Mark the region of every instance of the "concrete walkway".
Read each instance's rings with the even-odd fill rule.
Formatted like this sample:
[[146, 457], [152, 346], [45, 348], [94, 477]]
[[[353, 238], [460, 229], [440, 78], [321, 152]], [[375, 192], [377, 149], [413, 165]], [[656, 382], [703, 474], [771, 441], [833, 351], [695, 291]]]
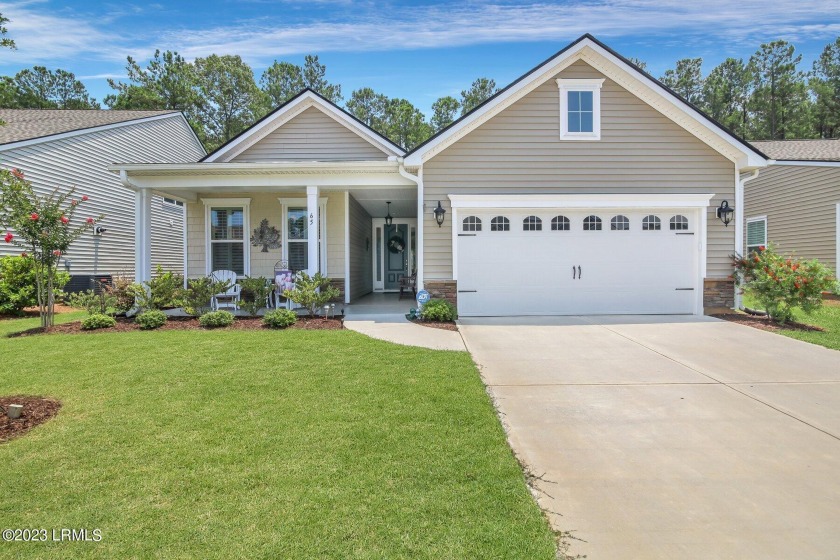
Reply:
[[442, 350], [466, 351], [466, 347], [459, 332], [416, 325], [405, 318], [411, 307], [416, 307], [416, 303], [409, 299], [399, 300], [397, 294], [380, 294], [367, 295], [346, 308], [344, 324], [346, 328], [356, 331], [371, 337], [399, 344]]
[[542, 480], [535, 483], [545, 493], [540, 500], [556, 529], [569, 530], [585, 542], [573, 541], [571, 552], [592, 559], [693, 559], [838, 558], [840, 549], [840, 353], [766, 332], [705, 317], [567, 317], [563, 318], [462, 319], [461, 332], [499, 406], [515, 452]]

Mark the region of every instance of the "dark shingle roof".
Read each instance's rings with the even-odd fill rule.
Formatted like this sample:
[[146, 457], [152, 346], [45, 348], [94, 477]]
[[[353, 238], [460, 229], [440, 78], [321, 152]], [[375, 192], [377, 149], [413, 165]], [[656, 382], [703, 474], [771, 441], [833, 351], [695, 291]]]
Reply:
[[0, 126], [0, 144], [4, 144], [43, 137], [67, 132], [151, 117], [176, 112], [171, 110], [148, 111], [144, 110], [68, 110], [46, 109], [0, 109], [0, 119], [7, 124]]
[[756, 148], [763, 152], [769, 157], [776, 160], [832, 161], [840, 161], [840, 139], [808, 139], [802, 140], [756, 141], [751, 142]]

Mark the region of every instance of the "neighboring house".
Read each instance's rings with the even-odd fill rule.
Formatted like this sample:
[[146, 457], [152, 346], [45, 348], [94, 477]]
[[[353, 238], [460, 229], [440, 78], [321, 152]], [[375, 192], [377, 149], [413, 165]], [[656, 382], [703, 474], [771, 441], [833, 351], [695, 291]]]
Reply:
[[[113, 162], [182, 162], [195, 161], [204, 155], [205, 151], [181, 113], [173, 111], [57, 110], [0, 109], [0, 119], [6, 123], [0, 127], [0, 167], [21, 169], [40, 195], [48, 195], [57, 188], [64, 192], [75, 185], [79, 196], [86, 195], [91, 198], [74, 218], [80, 224], [85, 217], [105, 214], [100, 226], [106, 230], [102, 235], [87, 232], [73, 244], [61, 263], [72, 275], [70, 290], [91, 287], [90, 279], [111, 275], [134, 275], [135, 198], [107, 168]], [[150, 201], [152, 206], [150, 235], [155, 243], [151, 264], [179, 272], [184, 270], [183, 203], [155, 195]], [[20, 253], [20, 249], [10, 244], [0, 244], [0, 256]]]
[[[275, 265], [325, 273], [341, 288], [348, 303], [372, 291], [398, 290], [400, 277], [416, 271], [419, 287], [456, 302], [461, 315], [652, 313], [694, 314], [735, 304], [730, 254], [742, 250], [742, 179], [768, 164], [765, 157], [588, 34], [521, 77], [468, 114], [408, 153], [310, 90], [306, 90], [198, 163], [121, 164], [111, 167], [135, 193], [139, 209], [138, 233], [144, 231], [153, 191], [187, 202], [188, 275], [201, 276], [218, 269], [232, 269], [242, 276], [272, 276]], [[282, 248], [266, 251], [249, 240], [263, 219], [282, 232]], [[138, 279], [148, 278], [153, 240], [141, 234], [137, 250]], [[715, 212], [724, 200], [735, 208], [735, 217], [727, 228]], [[446, 211], [438, 225], [435, 210]]]
[[775, 161], [745, 186], [746, 251], [753, 250], [759, 246], [774, 242], [780, 251], [791, 252], [808, 259], [817, 258], [836, 272], [840, 257], [840, 139], [813, 140], [757, 141], [751, 143]]

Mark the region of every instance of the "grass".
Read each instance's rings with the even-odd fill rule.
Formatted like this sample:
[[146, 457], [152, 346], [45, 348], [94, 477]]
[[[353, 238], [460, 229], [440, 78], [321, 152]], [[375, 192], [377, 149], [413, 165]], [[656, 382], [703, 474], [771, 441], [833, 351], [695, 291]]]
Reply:
[[[831, 349], [840, 350], [840, 301], [832, 300], [825, 300], [819, 309], [809, 315], [798, 309], [794, 311], [794, 320], [804, 324], [821, 327], [824, 331], [808, 331], [785, 329], [777, 332], [786, 336], [826, 347]], [[760, 308], [752, 298], [744, 297], [744, 303], [747, 307]]]
[[[102, 529], [102, 542], [0, 543], [0, 558], [232, 558], [555, 558], [553, 534], [530, 494], [469, 354], [397, 346], [348, 331], [215, 332], [169, 331], [40, 336], [0, 340], [0, 394], [39, 394], [58, 398], [65, 404], [56, 418], [16, 440], [0, 445], [0, 528]], [[27, 320], [0, 322], [5, 332], [34, 326]]]

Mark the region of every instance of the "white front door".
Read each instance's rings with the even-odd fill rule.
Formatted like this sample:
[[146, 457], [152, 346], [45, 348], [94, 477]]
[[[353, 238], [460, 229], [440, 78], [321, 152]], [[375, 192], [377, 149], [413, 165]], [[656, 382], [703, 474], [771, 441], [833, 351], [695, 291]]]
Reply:
[[416, 219], [402, 219], [394, 218], [391, 225], [386, 225], [383, 218], [374, 218], [372, 222], [372, 238], [374, 242], [373, 275], [373, 291], [398, 291], [401, 278], [412, 274], [416, 269]]
[[698, 292], [702, 287], [699, 269], [698, 211], [694, 209], [668, 211], [612, 210], [509, 209], [477, 210], [459, 209], [457, 244], [458, 313], [467, 316], [580, 314], [688, 314], [696, 311]]

